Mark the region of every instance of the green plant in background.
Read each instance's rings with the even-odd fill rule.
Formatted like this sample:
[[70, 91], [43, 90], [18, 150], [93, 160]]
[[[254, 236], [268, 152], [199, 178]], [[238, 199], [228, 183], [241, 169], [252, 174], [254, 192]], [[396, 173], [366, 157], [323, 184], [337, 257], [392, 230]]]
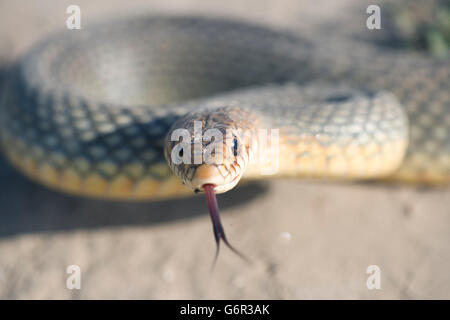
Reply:
[[443, 57], [450, 57], [450, 0], [406, 0], [388, 4], [389, 17], [391, 20], [391, 24], [394, 29], [392, 31], [396, 41], [400, 41], [401, 46], [420, 50], [424, 50], [429, 52], [436, 56]]

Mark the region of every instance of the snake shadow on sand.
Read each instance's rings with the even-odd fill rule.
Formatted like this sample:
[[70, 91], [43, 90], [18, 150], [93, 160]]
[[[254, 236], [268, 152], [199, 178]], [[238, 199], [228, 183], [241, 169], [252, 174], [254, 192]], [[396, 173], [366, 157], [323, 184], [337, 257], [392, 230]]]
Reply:
[[[68, 195], [48, 189], [28, 180], [11, 168], [4, 158], [0, 158], [0, 238], [29, 233], [64, 231], [78, 230], [83, 229], [90, 230], [108, 227], [139, 226], [146, 226], [193, 218], [201, 216], [208, 218], [208, 210], [203, 195], [167, 200], [134, 202], [93, 199]], [[268, 189], [268, 184], [252, 182], [226, 193], [219, 195], [218, 199], [223, 209], [242, 204], [262, 196]], [[222, 211], [226, 214], [226, 210]]]

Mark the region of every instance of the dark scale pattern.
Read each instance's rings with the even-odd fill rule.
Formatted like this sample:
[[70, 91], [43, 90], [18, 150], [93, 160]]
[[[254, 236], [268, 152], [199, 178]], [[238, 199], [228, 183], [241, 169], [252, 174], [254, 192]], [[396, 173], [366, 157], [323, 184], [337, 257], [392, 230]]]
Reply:
[[[176, 116], [168, 114], [165, 118], [157, 118], [150, 108], [140, 108], [137, 113], [132, 110], [108, 105], [99, 105], [94, 107], [85, 101], [64, 96], [61, 100], [57, 100], [51, 95], [44, 97], [23, 92], [18, 86], [15, 90], [15, 102], [10, 103], [18, 108], [5, 108], [4, 126], [9, 128], [9, 134], [20, 139], [27, 147], [18, 150], [19, 155], [29, 153], [28, 146], [36, 150], [32, 156], [39, 163], [48, 163], [59, 171], [71, 164], [81, 176], [85, 177], [94, 172], [101, 174], [105, 179], [111, 180], [120, 173], [124, 173], [136, 182], [143, 177], [142, 173], [154, 165], [164, 163], [163, 152], [163, 142], [166, 132]], [[130, 163], [143, 168], [140, 173], [123, 170]], [[47, 156], [52, 153], [52, 157]]]

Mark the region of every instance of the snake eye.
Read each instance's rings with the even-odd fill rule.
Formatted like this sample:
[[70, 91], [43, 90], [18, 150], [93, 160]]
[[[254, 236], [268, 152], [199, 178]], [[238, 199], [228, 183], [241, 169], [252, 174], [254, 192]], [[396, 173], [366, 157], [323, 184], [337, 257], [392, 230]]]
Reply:
[[238, 149], [239, 143], [238, 145], [238, 140], [236, 138], [233, 140], [232, 149], [233, 155], [236, 157], [238, 154]]

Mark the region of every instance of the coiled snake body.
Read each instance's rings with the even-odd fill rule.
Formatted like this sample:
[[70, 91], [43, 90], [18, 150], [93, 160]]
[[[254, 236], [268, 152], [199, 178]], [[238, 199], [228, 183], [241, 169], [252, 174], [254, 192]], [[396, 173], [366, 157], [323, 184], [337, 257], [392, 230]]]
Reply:
[[[450, 180], [450, 64], [446, 61], [381, 49], [359, 43], [336, 41], [309, 42], [292, 35], [242, 23], [192, 17], [153, 17], [121, 20], [74, 32], [68, 31], [50, 38], [32, 49], [19, 63], [14, 81], [10, 81], [1, 110], [1, 135], [3, 151], [15, 166], [28, 176], [49, 186], [77, 194], [116, 198], [139, 199], [167, 197], [190, 192], [180, 181], [194, 190], [212, 183], [218, 193], [235, 186], [241, 176], [252, 178], [262, 177], [257, 170], [246, 169], [251, 148], [236, 137], [223, 143], [225, 148], [239, 149], [237, 159], [211, 166], [172, 163], [169, 156], [175, 143], [166, 138], [174, 128], [184, 127], [191, 133], [194, 119], [201, 121], [204, 130], [211, 128], [236, 130], [243, 127], [253, 132], [258, 128], [279, 129], [279, 169], [274, 176], [325, 177], [344, 179], [384, 179], [425, 183], [447, 184]], [[174, 177], [164, 158], [164, 152], [171, 167], [181, 179]]]

